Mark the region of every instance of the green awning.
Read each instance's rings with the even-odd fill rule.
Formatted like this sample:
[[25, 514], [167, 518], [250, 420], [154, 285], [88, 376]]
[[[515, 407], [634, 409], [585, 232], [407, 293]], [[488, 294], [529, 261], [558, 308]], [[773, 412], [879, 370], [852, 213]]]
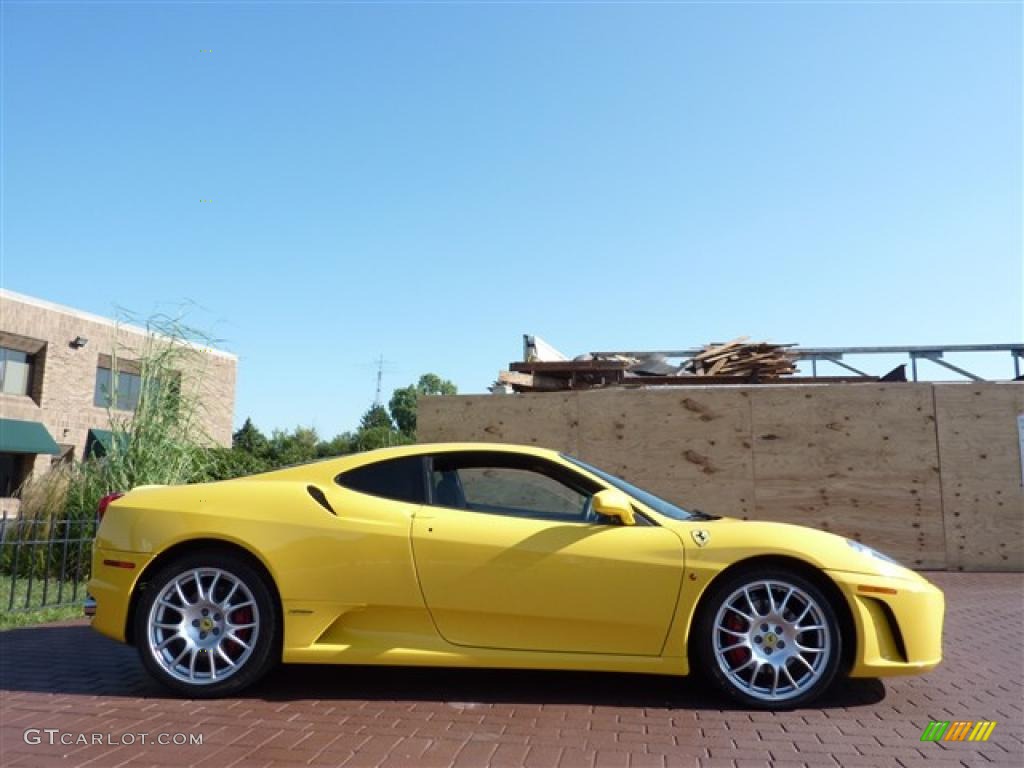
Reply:
[[8, 419], [0, 419], [0, 452], [5, 453], [38, 454], [47, 454], [60, 455], [60, 449], [43, 424], [36, 422]]
[[101, 458], [109, 453], [113, 444], [113, 433], [108, 430], [95, 428], [89, 429], [84, 454], [84, 458]]
[[112, 431], [96, 428], [88, 429], [87, 441], [85, 447], [84, 458], [102, 458], [111, 452], [115, 439], [122, 451], [126, 450], [129, 435], [120, 431], [116, 437]]

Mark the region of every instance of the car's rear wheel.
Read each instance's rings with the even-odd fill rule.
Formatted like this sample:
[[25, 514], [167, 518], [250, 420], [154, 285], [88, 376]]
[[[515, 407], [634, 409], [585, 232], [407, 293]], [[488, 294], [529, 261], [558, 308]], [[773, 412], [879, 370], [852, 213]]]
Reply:
[[763, 709], [783, 709], [806, 704], [819, 696], [832, 682], [839, 668], [842, 651], [842, 640], [836, 614], [827, 597], [817, 585], [797, 573], [776, 568], [736, 573], [715, 587], [704, 603], [693, 631], [697, 661], [701, 669], [722, 692], [745, 705]]
[[231, 553], [209, 551], [182, 556], [167, 564], [148, 580], [135, 614], [135, 638], [143, 664], [157, 679], [174, 690], [194, 698], [221, 696], [236, 693], [262, 677], [274, 664], [278, 621], [276, 605], [263, 576], [243, 558]]

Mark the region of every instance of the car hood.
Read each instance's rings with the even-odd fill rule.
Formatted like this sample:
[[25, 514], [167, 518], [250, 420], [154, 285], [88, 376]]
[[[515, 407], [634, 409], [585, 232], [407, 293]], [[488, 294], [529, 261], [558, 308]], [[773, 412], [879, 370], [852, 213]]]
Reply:
[[913, 571], [897, 563], [873, 556], [850, 545], [847, 538], [813, 528], [790, 524], [761, 521], [746, 521], [733, 518], [722, 518], [714, 520], [665, 521], [665, 525], [678, 533], [686, 547], [688, 560], [719, 564], [722, 568], [748, 557], [772, 555], [796, 558], [822, 569], [919, 581], [924, 579]]

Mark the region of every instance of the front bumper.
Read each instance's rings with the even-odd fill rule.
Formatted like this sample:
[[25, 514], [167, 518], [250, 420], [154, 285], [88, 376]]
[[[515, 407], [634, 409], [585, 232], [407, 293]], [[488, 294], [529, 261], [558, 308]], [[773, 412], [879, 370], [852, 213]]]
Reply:
[[944, 614], [944, 594], [920, 576], [907, 579], [831, 571], [829, 575], [844, 594], [851, 611], [857, 637], [857, 653], [850, 673], [850, 677], [875, 677], [918, 674], [932, 669], [942, 661], [942, 633]]

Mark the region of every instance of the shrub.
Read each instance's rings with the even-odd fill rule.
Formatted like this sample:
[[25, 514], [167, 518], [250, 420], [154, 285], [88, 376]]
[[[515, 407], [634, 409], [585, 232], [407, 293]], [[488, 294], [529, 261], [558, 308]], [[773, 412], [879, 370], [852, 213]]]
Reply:
[[[139, 401], [133, 413], [127, 415], [109, 408], [112, 438], [103, 455], [56, 468], [25, 483], [20, 490], [21, 519], [8, 524], [0, 566], [7, 573], [59, 574], [61, 563], [56, 554], [63, 548], [31, 545], [30, 541], [76, 539], [92, 536], [98, 502], [106, 494], [148, 484], [180, 484], [212, 479], [228, 472], [246, 473], [250, 468], [226, 467], [224, 454], [202, 430], [199, 418], [203, 404], [201, 394], [207, 358], [201, 348], [211, 344], [203, 335], [168, 316], [157, 316], [146, 323], [148, 332], [140, 349], [117, 349], [111, 360], [111, 391], [107, 400], [115, 403], [123, 358], [130, 354], [140, 377]], [[62, 565], [80, 575], [88, 571], [89, 546], [76, 555]]]

